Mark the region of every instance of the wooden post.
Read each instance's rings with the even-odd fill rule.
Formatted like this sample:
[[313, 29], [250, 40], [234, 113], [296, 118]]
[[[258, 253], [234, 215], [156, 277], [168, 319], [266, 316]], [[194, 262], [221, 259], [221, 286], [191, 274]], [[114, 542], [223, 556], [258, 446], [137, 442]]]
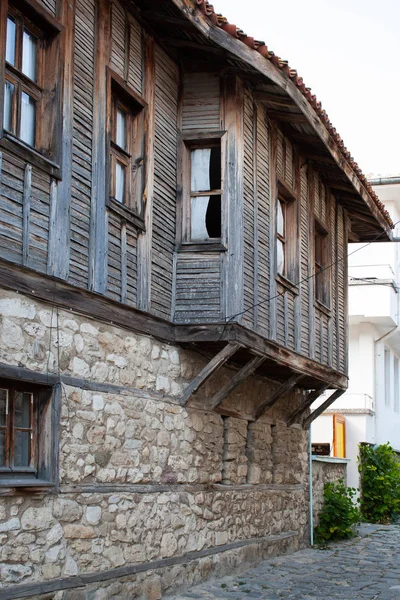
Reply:
[[225, 315], [227, 319], [243, 311], [243, 175], [243, 89], [241, 83], [236, 76], [228, 76], [225, 81], [225, 125], [227, 130], [226, 169], [224, 184], [224, 208], [222, 212], [224, 233], [223, 237], [227, 242], [230, 249], [226, 256], [225, 289], [226, 306]]
[[145, 138], [145, 165], [144, 186], [142, 206], [142, 214], [145, 224], [145, 232], [141, 232], [138, 236], [138, 294], [137, 307], [144, 311], [150, 311], [151, 287], [151, 253], [153, 218], [154, 159], [155, 121], [154, 111], [155, 109], [155, 67], [154, 42], [152, 38], [145, 36], [145, 65], [144, 98], [147, 103], [145, 110], [145, 122], [144, 126]]
[[186, 389], [180, 401], [181, 406], [185, 406], [192, 395], [194, 395], [205, 382], [221, 367], [225, 364], [228, 360], [242, 345], [235, 343], [228, 343], [202, 370], [197, 377], [195, 377]]
[[62, 127], [60, 131], [62, 138], [61, 165], [62, 179], [58, 184], [56, 196], [57, 200], [54, 213], [54, 229], [52, 233], [54, 253], [52, 259], [52, 264], [49, 264], [49, 273], [59, 278], [67, 279], [69, 271], [70, 245], [70, 212], [72, 177], [72, 155], [73, 123], [72, 119], [73, 107], [74, 31], [75, 0], [64, 0], [61, 4], [61, 20], [65, 28], [61, 34], [60, 55], [62, 65], [61, 69], [63, 82], [61, 87], [63, 95], [62, 108]]
[[312, 421], [313, 421], [325, 411], [329, 406], [346, 392], [346, 390], [338, 389], [319, 407], [315, 410], [304, 420], [303, 424], [303, 428], [308, 428]]
[[291, 426], [306, 409], [329, 387], [329, 384], [325, 384], [320, 387], [310, 392], [307, 395], [305, 399], [296, 410], [292, 412], [289, 416], [287, 420], [287, 426]]
[[92, 155], [93, 161], [91, 207], [90, 246], [89, 271], [89, 288], [100, 293], [105, 293], [107, 285], [107, 258], [108, 236], [106, 212], [106, 196], [109, 192], [106, 188], [106, 174], [108, 161], [106, 155], [106, 146], [108, 126], [107, 115], [108, 80], [106, 76], [106, 69], [109, 59], [110, 21], [110, 4], [104, 0], [98, 0], [96, 6], [97, 11], [96, 20], [96, 46], [95, 75], [93, 123], [93, 148]]

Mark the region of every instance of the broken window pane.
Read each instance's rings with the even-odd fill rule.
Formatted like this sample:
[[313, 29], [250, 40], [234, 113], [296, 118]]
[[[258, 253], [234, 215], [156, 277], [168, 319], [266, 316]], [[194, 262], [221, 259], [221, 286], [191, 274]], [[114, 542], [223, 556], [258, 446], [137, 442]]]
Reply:
[[20, 134], [20, 139], [33, 147], [35, 144], [35, 137], [36, 105], [35, 101], [27, 94], [24, 92], [22, 92], [21, 97], [21, 111]]
[[5, 82], [4, 97], [4, 111], [3, 126], [7, 131], [11, 131], [12, 125], [12, 119], [14, 91], [14, 85], [10, 82], [6, 80]]
[[37, 39], [31, 33], [24, 29], [23, 35], [22, 54], [22, 72], [28, 77], [34, 81], [36, 81], [36, 49]]
[[216, 195], [212, 196], [207, 196], [191, 197], [191, 239], [197, 241], [203, 241], [221, 237], [221, 195]]
[[15, 56], [16, 34], [16, 26], [15, 22], [12, 18], [8, 17], [7, 20], [6, 46], [6, 61], [15, 67]]
[[212, 148], [207, 148], [195, 149], [191, 151], [191, 191], [204, 191], [221, 189], [221, 162], [220, 147], [214, 147]]
[[283, 275], [284, 273], [284, 264], [285, 260], [284, 253], [284, 245], [282, 241], [278, 239], [277, 242], [277, 273]]

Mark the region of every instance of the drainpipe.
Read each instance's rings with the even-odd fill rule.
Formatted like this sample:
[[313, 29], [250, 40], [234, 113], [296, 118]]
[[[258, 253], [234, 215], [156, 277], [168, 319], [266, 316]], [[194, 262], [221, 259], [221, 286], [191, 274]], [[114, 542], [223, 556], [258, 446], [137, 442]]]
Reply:
[[312, 454], [312, 423], [310, 423], [309, 430], [309, 449], [308, 447], [309, 453], [309, 508], [310, 530], [310, 543], [312, 547], [314, 543], [313, 532], [313, 477]]
[[400, 177], [385, 177], [381, 178], [373, 178], [368, 180], [369, 184], [373, 186], [381, 185], [385, 185], [396, 184], [400, 183]]

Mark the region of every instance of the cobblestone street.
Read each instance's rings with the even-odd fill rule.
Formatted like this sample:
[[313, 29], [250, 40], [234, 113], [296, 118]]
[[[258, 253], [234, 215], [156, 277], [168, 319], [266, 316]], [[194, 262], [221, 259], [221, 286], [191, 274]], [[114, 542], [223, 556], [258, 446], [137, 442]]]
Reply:
[[277, 557], [262, 563], [257, 567], [244, 572], [240, 576], [228, 577], [203, 585], [198, 586], [179, 596], [174, 596], [175, 600], [195, 600], [223, 599], [240, 600], [248, 598], [255, 598], [265, 600], [291, 599], [314, 600], [327, 600], [335, 598], [346, 600], [364, 599], [369, 600], [389, 600], [400, 599], [400, 525], [383, 526], [363, 525], [360, 529], [360, 537], [333, 545], [326, 550], [306, 549], [291, 555]]

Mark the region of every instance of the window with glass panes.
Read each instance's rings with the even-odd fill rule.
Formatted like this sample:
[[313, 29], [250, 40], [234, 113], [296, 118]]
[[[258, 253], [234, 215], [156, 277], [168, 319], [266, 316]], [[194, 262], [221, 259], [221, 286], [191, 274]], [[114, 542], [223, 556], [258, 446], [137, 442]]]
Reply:
[[221, 184], [221, 143], [217, 141], [207, 147], [191, 145], [190, 150], [190, 231], [189, 235], [191, 241], [205, 241], [221, 238], [221, 197], [222, 193]]
[[27, 389], [9, 388], [2, 387], [0, 391], [0, 471], [37, 473], [37, 465], [36, 438], [37, 432], [37, 405], [35, 393]]
[[281, 275], [286, 275], [286, 210], [287, 206], [285, 201], [279, 198], [278, 197], [277, 212], [277, 273]]
[[42, 97], [41, 65], [42, 61], [42, 32], [22, 14], [11, 6], [7, 16], [4, 97], [3, 128], [16, 137], [30, 146], [34, 147], [38, 146], [37, 131], [38, 113]]
[[330, 262], [329, 253], [329, 237], [327, 231], [315, 220], [314, 248], [315, 262], [315, 298], [327, 307], [330, 303], [330, 270], [329, 266]]

